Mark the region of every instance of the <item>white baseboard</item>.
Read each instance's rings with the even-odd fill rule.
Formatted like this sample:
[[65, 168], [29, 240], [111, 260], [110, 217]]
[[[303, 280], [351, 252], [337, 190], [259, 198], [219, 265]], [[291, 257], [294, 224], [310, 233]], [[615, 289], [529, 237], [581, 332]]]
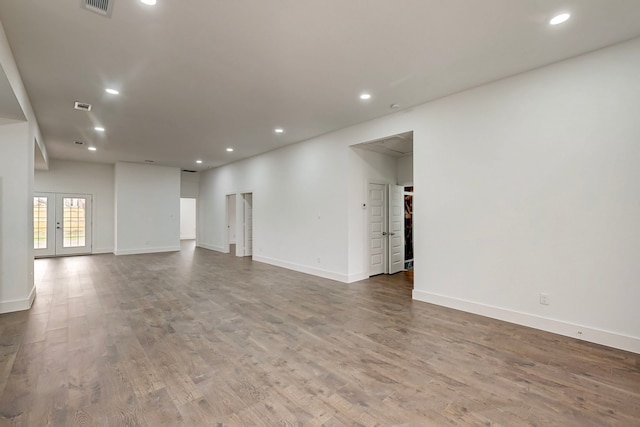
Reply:
[[546, 318], [530, 314], [445, 296], [413, 289], [413, 299], [446, 307], [480, 315], [541, 330], [619, 349], [636, 353], [640, 353], [640, 338], [629, 336], [554, 319]]
[[27, 310], [31, 308], [36, 295], [36, 288], [37, 287], [33, 286], [27, 298], [18, 300], [8, 301], [4, 301], [0, 302], [0, 314]]
[[262, 256], [253, 255], [253, 260], [280, 267], [304, 273], [320, 277], [345, 283], [349, 283], [348, 281], [349, 277], [345, 274], [330, 271], [307, 266], [276, 259]]
[[369, 278], [369, 276], [368, 272], [362, 272], [358, 273], [353, 273], [348, 275], [348, 282], [346, 283], [351, 283], [367, 279]]
[[114, 249], [112, 247], [110, 248], [95, 248], [92, 250], [92, 254], [109, 254], [114, 253]]
[[142, 254], [155, 253], [180, 251], [181, 250], [180, 246], [172, 246], [170, 247], [166, 247], [144, 248], [136, 249], [118, 250], [114, 251], [114, 255], [123, 255]]
[[228, 251], [224, 248], [220, 246], [211, 245], [206, 243], [198, 242], [196, 246], [206, 249], [224, 253], [228, 253]]
[[188, 235], [180, 236], [180, 240], [194, 240], [196, 239], [196, 235], [194, 234], [192, 235]]

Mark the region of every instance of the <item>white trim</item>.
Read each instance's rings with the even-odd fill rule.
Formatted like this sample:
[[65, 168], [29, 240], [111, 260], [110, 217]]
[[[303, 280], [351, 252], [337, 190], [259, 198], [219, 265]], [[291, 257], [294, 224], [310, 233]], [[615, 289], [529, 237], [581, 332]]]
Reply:
[[175, 252], [181, 250], [180, 246], [172, 246], [170, 247], [148, 248], [133, 249], [121, 250], [114, 251], [114, 255], [122, 255], [143, 254], [153, 253], [168, 252]]
[[349, 279], [348, 275], [344, 274], [316, 268], [298, 264], [292, 263], [285, 261], [262, 256], [253, 255], [253, 261], [256, 261], [292, 270], [316, 276], [320, 277], [345, 283], [349, 283], [348, 280]]
[[30, 309], [32, 305], [36, 295], [36, 288], [34, 285], [31, 290], [27, 299], [23, 299], [10, 301], [6, 301], [0, 302], [0, 314], [22, 311]]
[[361, 272], [359, 273], [352, 273], [348, 275], [348, 279], [347, 283], [351, 283], [367, 279], [369, 278], [368, 272]]
[[220, 246], [216, 246], [212, 245], [206, 243], [198, 242], [196, 246], [199, 247], [209, 250], [225, 253], [229, 253], [229, 251]]
[[94, 248], [92, 252], [92, 254], [105, 254], [114, 253], [114, 249], [111, 247], [107, 247], [109, 248]]
[[488, 305], [413, 289], [413, 299], [446, 307], [480, 315], [537, 329], [594, 343], [640, 354], [640, 338], [634, 337], [554, 319], [547, 318]]

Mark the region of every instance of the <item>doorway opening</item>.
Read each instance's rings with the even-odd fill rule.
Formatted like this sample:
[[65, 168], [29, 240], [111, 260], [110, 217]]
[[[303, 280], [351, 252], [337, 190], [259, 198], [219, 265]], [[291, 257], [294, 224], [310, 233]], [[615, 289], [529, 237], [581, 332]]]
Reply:
[[243, 231], [243, 252], [241, 256], [246, 256], [244, 257], [252, 256], [253, 240], [253, 200], [252, 193], [242, 193], [242, 209]]
[[360, 152], [359, 159], [366, 175], [366, 214], [365, 218], [366, 236], [365, 244], [366, 266], [369, 276], [381, 274], [393, 274], [400, 271], [413, 270], [413, 248], [413, 131], [403, 133], [351, 146]]
[[33, 199], [34, 254], [35, 258], [69, 255], [77, 255], [90, 254], [92, 250], [92, 195], [86, 194], [56, 193], [35, 193]]
[[237, 222], [236, 212], [237, 208], [236, 203], [236, 194], [230, 194], [226, 196], [226, 214], [227, 222], [226, 226], [227, 230], [226, 244], [227, 253], [236, 254], [237, 236], [236, 226]]
[[196, 239], [197, 215], [197, 200], [194, 198], [180, 198], [180, 240], [192, 240]]

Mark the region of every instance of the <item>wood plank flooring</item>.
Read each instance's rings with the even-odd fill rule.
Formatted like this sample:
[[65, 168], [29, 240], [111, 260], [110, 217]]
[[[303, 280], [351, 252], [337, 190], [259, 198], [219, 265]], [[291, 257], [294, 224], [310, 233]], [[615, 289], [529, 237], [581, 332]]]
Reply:
[[411, 300], [411, 285], [405, 274], [375, 278], [348, 285], [186, 245], [180, 253], [122, 256], [104, 255], [36, 260], [38, 295], [31, 311], [0, 315], [0, 426], [465, 426], [640, 426], [640, 363], [637, 355]]

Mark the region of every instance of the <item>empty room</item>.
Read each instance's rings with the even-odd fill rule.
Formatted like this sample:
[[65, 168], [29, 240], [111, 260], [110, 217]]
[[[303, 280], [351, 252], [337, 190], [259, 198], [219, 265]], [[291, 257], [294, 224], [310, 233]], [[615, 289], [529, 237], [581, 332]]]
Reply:
[[396, 0], [312, 1], [0, 0], [0, 426], [640, 426], [640, 48], [640, 2], [633, 0]]

